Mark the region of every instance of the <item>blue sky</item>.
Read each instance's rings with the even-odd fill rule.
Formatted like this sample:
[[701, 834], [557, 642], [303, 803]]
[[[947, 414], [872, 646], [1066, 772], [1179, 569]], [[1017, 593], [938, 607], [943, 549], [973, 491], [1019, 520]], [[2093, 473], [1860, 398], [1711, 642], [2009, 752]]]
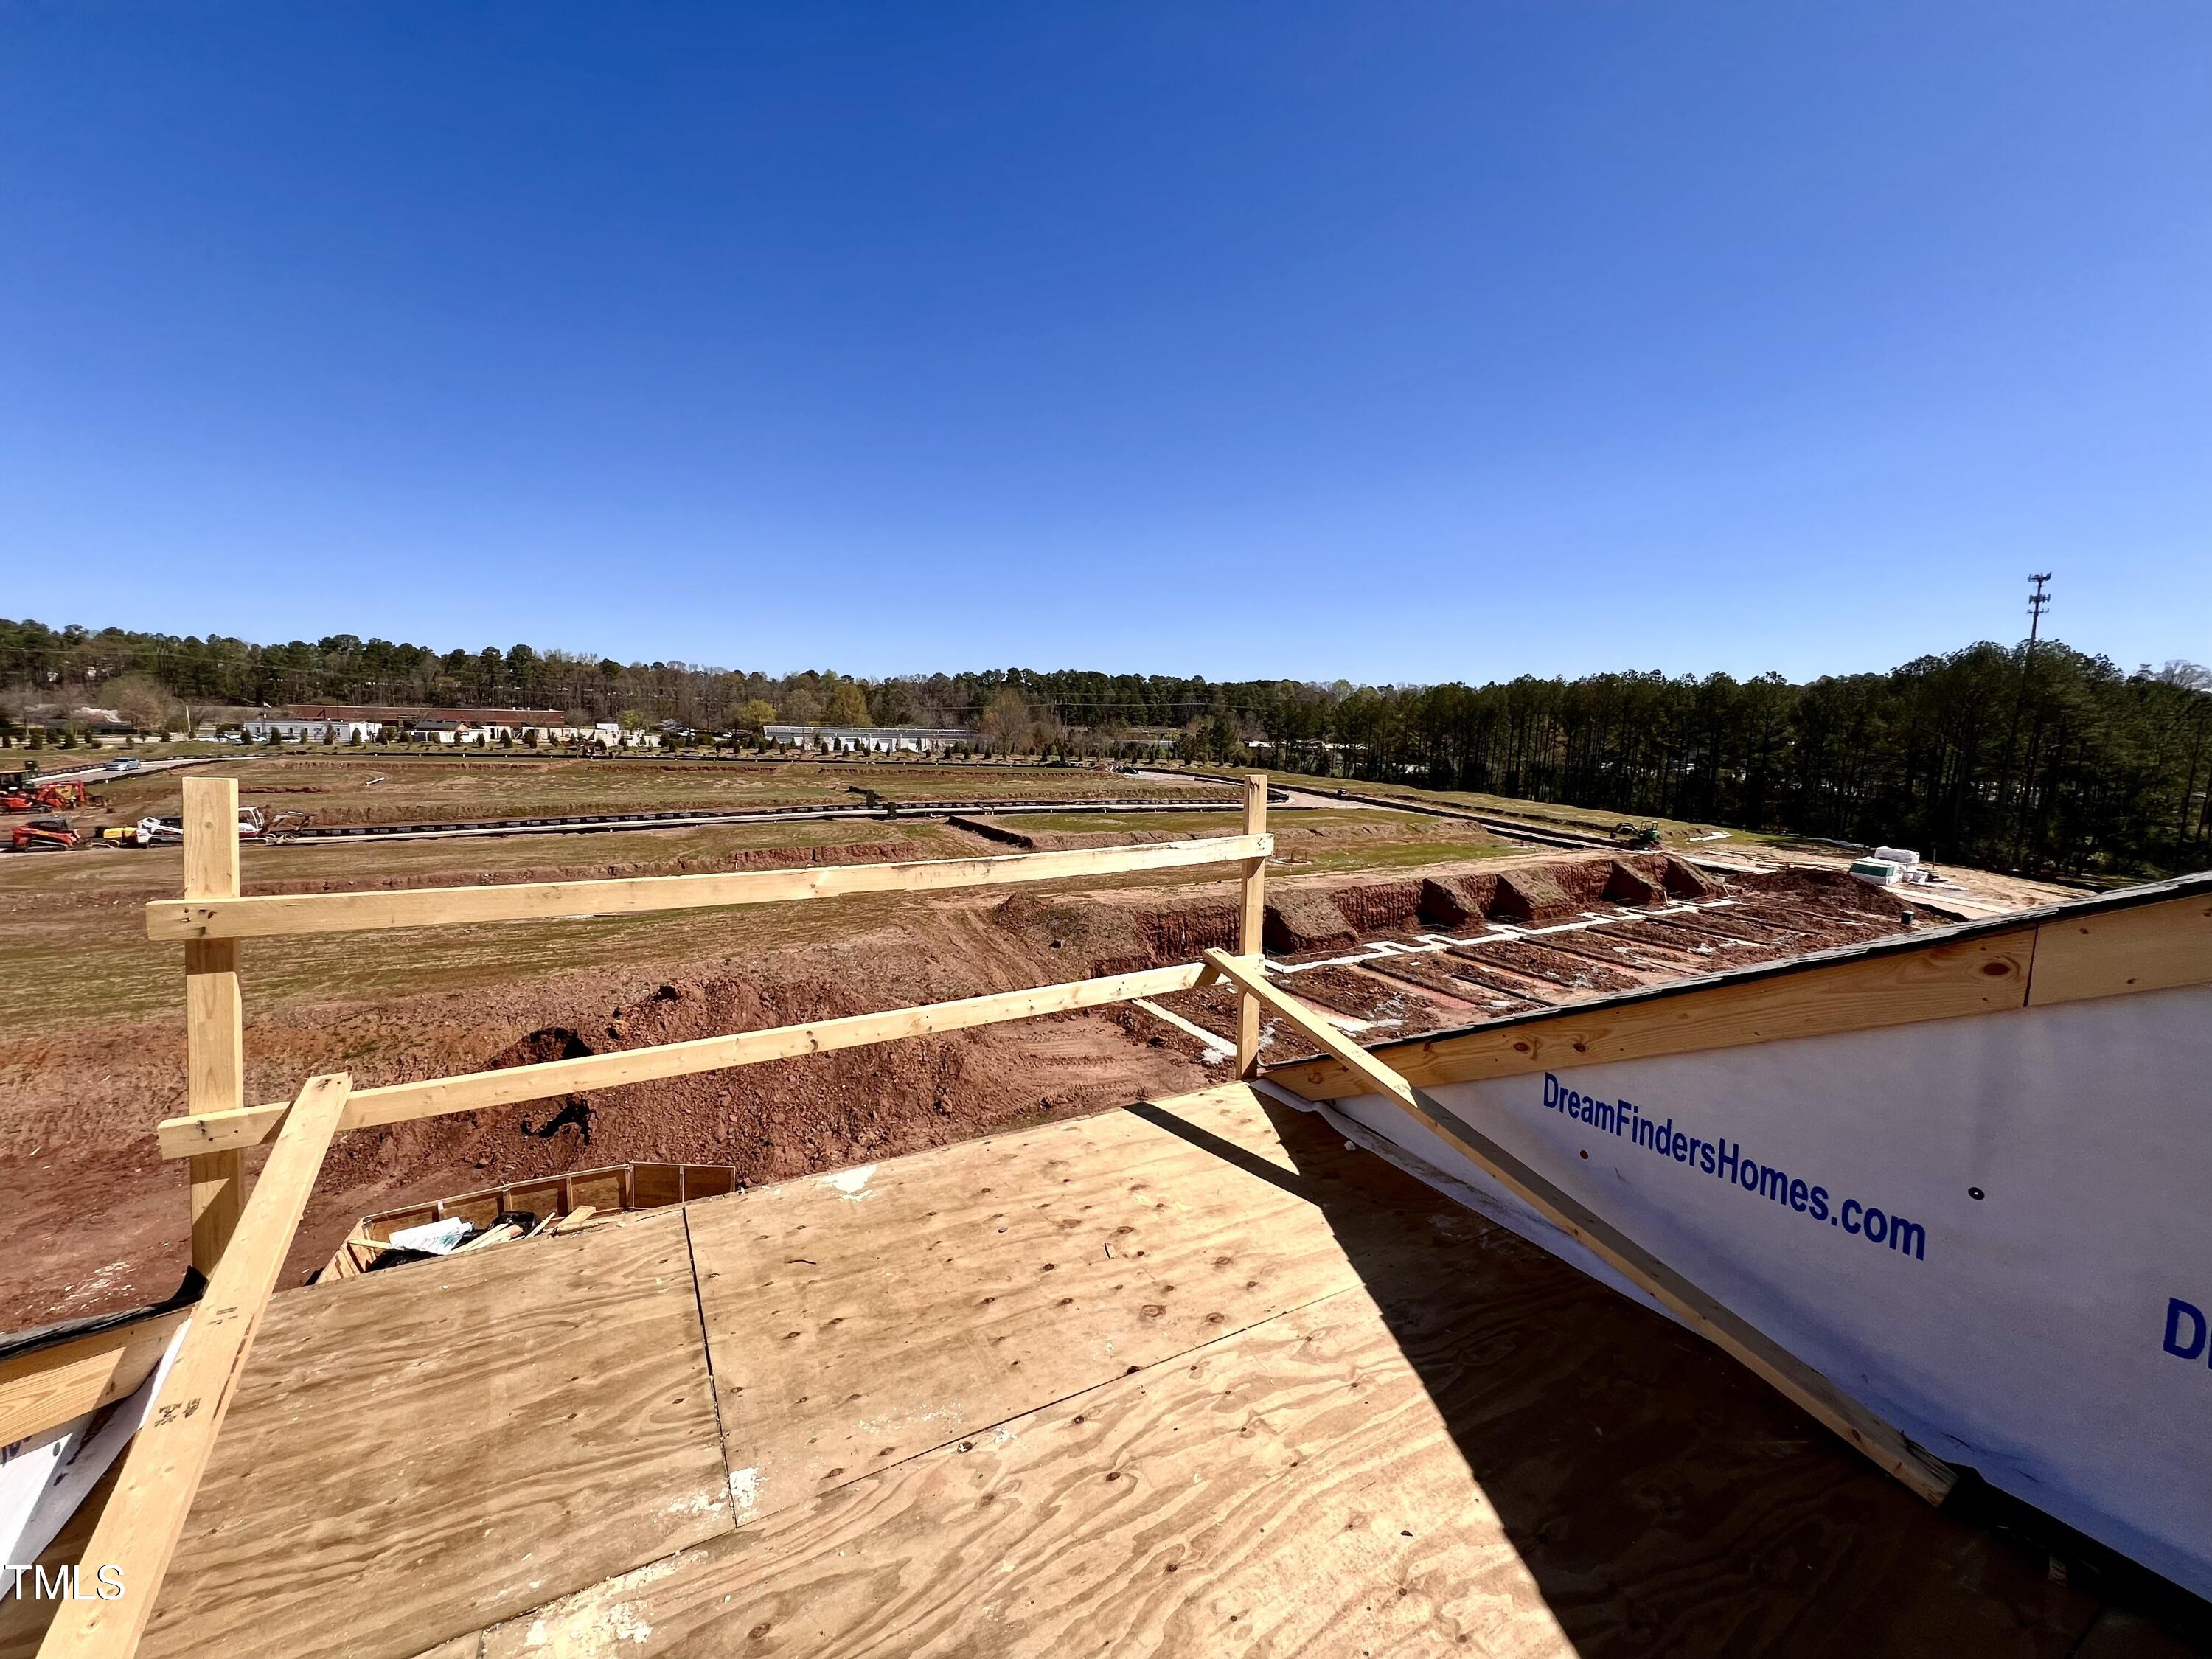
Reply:
[[447, 647], [526, 641], [635, 658], [875, 673], [1006, 665], [1408, 682], [1638, 667], [1810, 676], [2021, 633], [2026, 572], [2055, 569], [2053, 633], [2123, 662], [2212, 657], [2212, 12], [2197, 1], [1826, 5], [1628, 3], [621, 6], [98, 4], [0, 6], [0, 615], [279, 639], [351, 630]]

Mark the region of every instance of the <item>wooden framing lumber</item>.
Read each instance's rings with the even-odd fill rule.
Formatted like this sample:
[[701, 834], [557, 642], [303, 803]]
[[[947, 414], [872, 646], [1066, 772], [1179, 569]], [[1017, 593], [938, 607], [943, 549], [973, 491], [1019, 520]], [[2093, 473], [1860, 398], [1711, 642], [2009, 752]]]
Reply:
[[128, 1659], [144, 1630], [268, 1301], [349, 1092], [349, 1077], [341, 1073], [311, 1079], [296, 1098], [228, 1250], [213, 1275], [149, 1417], [133, 1440], [114, 1488], [82, 1559], [96, 1565], [103, 1584], [119, 1582], [122, 1594], [109, 1601], [90, 1595], [61, 1601], [39, 1651], [42, 1659]]
[[[198, 939], [185, 945], [185, 983], [188, 1100], [195, 1115], [226, 1111], [244, 1105], [241, 1006], [238, 971], [238, 944], [233, 939]], [[237, 780], [231, 778], [186, 778], [183, 783], [182, 828], [185, 902], [222, 902], [237, 897], [240, 888]], [[194, 1161], [190, 1172], [191, 1260], [203, 1273], [211, 1273], [237, 1225], [243, 1201], [243, 1159], [236, 1152], [218, 1152]]]
[[1248, 835], [951, 860], [924, 860], [786, 870], [412, 890], [239, 897], [228, 893], [187, 891], [183, 899], [155, 901], [147, 905], [147, 937], [155, 941], [209, 941], [639, 913], [820, 898], [867, 893], [939, 890], [1202, 866], [1262, 860], [1273, 851], [1271, 836]]
[[[1246, 957], [1258, 957], [1263, 950], [1266, 856], [1249, 858], [1243, 869], [1237, 951]], [[1261, 1004], [1249, 992], [1239, 995], [1237, 1031], [1237, 1065], [1239, 1077], [1249, 1079], [1257, 1075], [1261, 1032]], [[1266, 774], [1251, 774], [1244, 781], [1244, 824], [1247, 838], [1258, 839], [1265, 837], [1267, 801]]]
[[[1192, 963], [800, 1024], [370, 1089], [352, 1094], [341, 1126], [343, 1130], [375, 1127], [430, 1116], [502, 1107], [585, 1090], [609, 1088], [1117, 1003], [1188, 989], [1199, 983], [1203, 969]], [[273, 1103], [208, 1116], [192, 1115], [166, 1121], [159, 1129], [164, 1158], [191, 1158], [262, 1144], [276, 1133], [289, 1113], [283, 1103]]]
[[149, 1375], [190, 1309], [180, 1309], [68, 1339], [0, 1362], [0, 1448], [52, 1428], [128, 1395]]
[[1940, 1503], [1955, 1483], [1956, 1473], [1847, 1395], [1548, 1179], [1429, 1097], [1266, 978], [1262, 967], [1210, 950], [1207, 960], [1238, 987], [1266, 1000], [1359, 1080], [1358, 1093], [1378, 1093], [1442, 1138], [1518, 1197], [1655, 1297], [1697, 1330], [1929, 1502]]
[[2212, 894], [2200, 890], [2158, 902], [2071, 916], [2061, 915], [2039, 926], [2028, 1004], [2036, 1006], [2129, 993], [2212, 983]]
[[[1563, 1067], [1721, 1048], [1783, 1039], [1887, 1027], [2023, 1007], [2037, 930], [2022, 927], [1934, 942], [1923, 946], [1825, 961], [1814, 958], [1750, 977], [1560, 1009], [1455, 1033], [1378, 1046], [1374, 1057], [1413, 1084], [1428, 1085], [1532, 1073]], [[1267, 1075], [1310, 1100], [1368, 1092], [1367, 1081], [1334, 1057], [1271, 1068]]]

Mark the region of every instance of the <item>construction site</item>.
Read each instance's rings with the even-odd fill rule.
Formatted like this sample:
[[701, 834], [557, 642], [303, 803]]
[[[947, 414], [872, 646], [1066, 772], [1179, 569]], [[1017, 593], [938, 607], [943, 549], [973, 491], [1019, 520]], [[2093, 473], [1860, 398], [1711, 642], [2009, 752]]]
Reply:
[[0, 860], [10, 1024], [0, 1036], [0, 1523], [33, 1571], [0, 1600], [0, 1653], [391, 1656], [1120, 1652], [2117, 1656], [2212, 1651], [2212, 1459], [2207, 1453], [2201, 1125], [2212, 1037], [2212, 878], [2097, 892], [1705, 826], [1618, 825], [1195, 769], [329, 757], [184, 763], [25, 800], [61, 854]]

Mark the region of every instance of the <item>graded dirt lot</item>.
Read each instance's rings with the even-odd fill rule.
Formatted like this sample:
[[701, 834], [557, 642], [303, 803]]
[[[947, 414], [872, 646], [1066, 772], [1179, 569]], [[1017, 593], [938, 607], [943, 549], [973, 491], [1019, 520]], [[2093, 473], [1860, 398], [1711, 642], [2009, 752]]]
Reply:
[[[569, 921], [247, 942], [242, 948], [249, 1101], [288, 1098], [307, 1075], [343, 1067], [362, 1086], [791, 1024], [1182, 962], [1235, 939], [1234, 878], [1205, 868], [1063, 884]], [[1268, 934], [1285, 984], [1352, 1029], [1382, 1037], [1470, 1023], [1641, 983], [1879, 935], [1903, 926], [1894, 902], [1832, 871], [1794, 878], [1768, 864], [1731, 878], [1729, 907], [1694, 910], [1691, 877], [1668, 884], [1665, 855], [1632, 859], [1517, 846], [1462, 821], [1336, 806], [1276, 814]], [[890, 1157], [1042, 1115], [1065, 1115], [1188, 1090], [1227, 1077], [1223, 1045], [1127, 1006], [350, 1134], [335, 1147], [288, 1271], [295, 1283], [362, 1213], [534, 1174], [643, 1159], [729, 1164], [749, 1184]], [[179, 892], [182, 854], [170, 848], [0, 858], [0, 1174], [12, 1198], [0, 1221], [0, 1331], [133, 1304], [173, 1291], [187, 1255], [184, 1175], [155, 1156], [153, 1126], [185, 1109], [181, 955], [144, 939], [143, 904]], [[1006, 814], [976, 813], [439, 841], [365, 841], [245, 848], [247, 894], [655, 874], [1006, 853], [1006, 831], [1048, 845], [1231, 832], [1231, 813]], [[676, 763], [437, 760], [412, 763], [401, 817], [640, 810], [711, 787], [853, 801], [856, 787], [907, 799], [1093, 799], [1131, 793], [1131, 779], [1079, 769], [799, 765], [756, 779]], [[358, 794], [380, 765], [286, 758], [231, 765], [249, 802], [323, 782]], [[1525, 939], [1504, 912], [1524, 890], [1602, 917], [1603, 927]], [[1218, 989], [1167, 1000], [1168, 1012], [1214, 1033], [1233, 1030], [1231, 999]], [[146, 812], [178, 785], [155, 777], [106, 786]], [[1642, 911], [1606, 895], [1660, 893]], [[1990, 903], [2030, 903], [2048, 891], [1987, 897]], [[1266, 1058], [1294, 1053], [1271, 1029]]]
[[243, 805], [299, 814], [307, 826], [374, 824], [672, 810], [747, 811], [787, 806], [863, 806], [869, 793], [895, 802], [1060, 800], [1188, 795], [1194, 800], [1233, 801], [1234, 791], [1208, 780], [1139, 782], [1099, 767], [975, 762], [933, 763], [894, 759], [848, 763], [665, 757], [584, 758], [502, 750], [468, 757], [354, 755], [342, 749], [306, 752], [246, 750], [188, 769], [121, 777], [95, 785], [107, 811], [85, 815], [87, 823], [125, 823], [179, 812], [182, 775], [237, 775]]

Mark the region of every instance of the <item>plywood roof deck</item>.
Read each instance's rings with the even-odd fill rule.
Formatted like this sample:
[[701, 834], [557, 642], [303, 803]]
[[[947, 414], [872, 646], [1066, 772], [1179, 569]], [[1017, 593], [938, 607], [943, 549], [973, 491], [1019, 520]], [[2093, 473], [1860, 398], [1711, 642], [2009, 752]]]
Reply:
[[[1973, 1521], [1929, 1509], [1716, 1351], [1339, 1139], [1321, 1121], [1236, 1085], [1108, 1114], [277, 1297], [157, 1604], [144, 1653], [414, 1659], [414, 1656], [1133, 1653], [1596, 1655], [1735, 1651], [2062, 1655], [2132, 1650], [2143, 1633]], [[0, 1601], [0, 1657], [33, 1650], [41, 1608]], [[82, 1548], [84, 1516], [49, 1558]]]

